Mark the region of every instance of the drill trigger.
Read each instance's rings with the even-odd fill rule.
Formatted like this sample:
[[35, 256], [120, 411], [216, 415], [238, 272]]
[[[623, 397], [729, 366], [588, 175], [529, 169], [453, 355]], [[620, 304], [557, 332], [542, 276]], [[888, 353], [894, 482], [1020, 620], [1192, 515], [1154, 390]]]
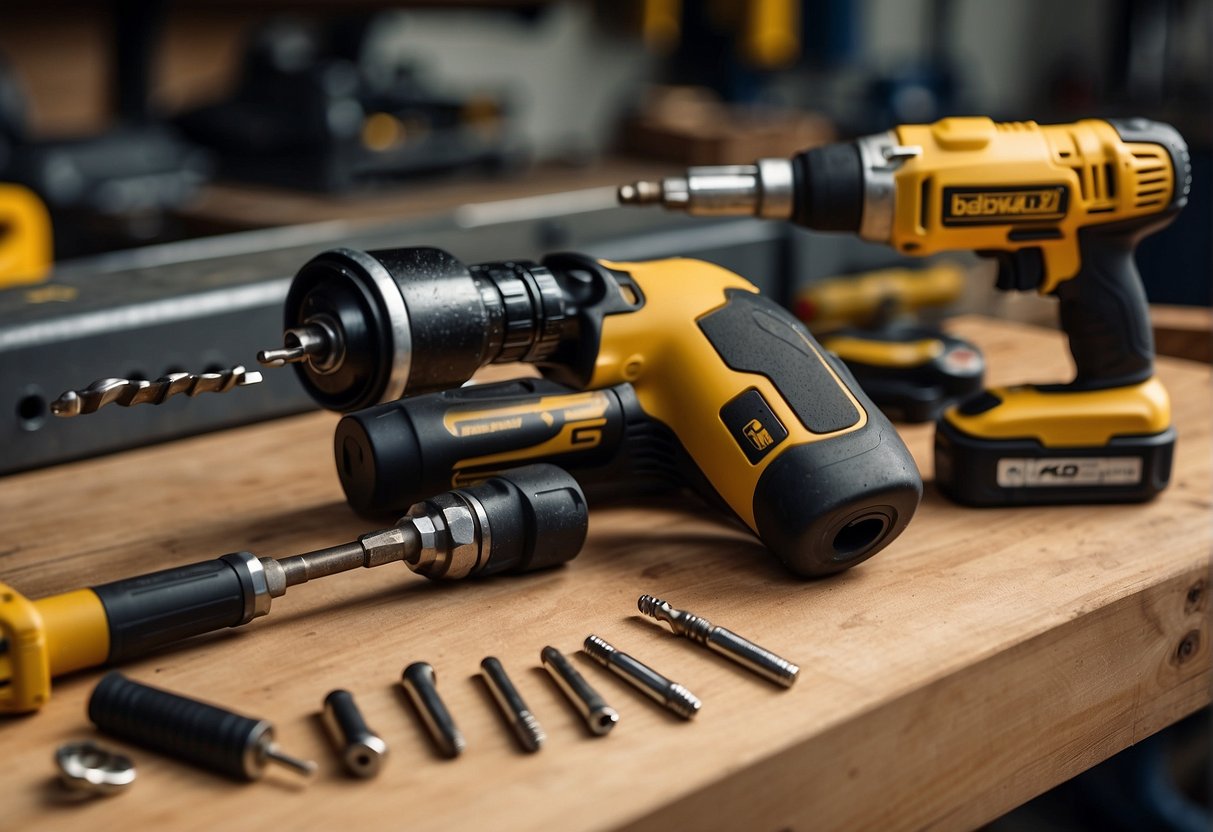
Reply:
[[1039, 247], [1028, 247], [1012, 251], [992, 250], [979, 250], [975, 253], [983, 257], [996, 259], [998, 266], [996, 288], [1001, 291], [1029, 291], [1038, 289], [1044, 280], [1045, 273], [1043, 253]]

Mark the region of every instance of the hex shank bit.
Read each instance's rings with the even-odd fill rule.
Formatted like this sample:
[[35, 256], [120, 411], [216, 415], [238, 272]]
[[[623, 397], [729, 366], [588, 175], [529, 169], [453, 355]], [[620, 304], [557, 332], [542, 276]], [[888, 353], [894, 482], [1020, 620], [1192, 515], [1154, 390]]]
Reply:
[[638, 607], [641, 613], [668, 624], [673, 632], [705, 646], [709, 649], [784, 687], [791, 687], [798, 677], [799, 666], [725, 628], [714, 625], [708, 620], [685, 611], [673, 608], [668, 602], [650, 595], [642, 595], [638, 600]]

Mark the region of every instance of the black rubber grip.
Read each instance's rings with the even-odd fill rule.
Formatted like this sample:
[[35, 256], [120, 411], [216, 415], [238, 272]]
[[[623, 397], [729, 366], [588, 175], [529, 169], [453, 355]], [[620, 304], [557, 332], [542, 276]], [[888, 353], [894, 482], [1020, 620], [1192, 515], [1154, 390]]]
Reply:
[[793, 221], [804, 227], [825, 231], [858, 231], [861, 225], [864, 199], [864, 174], [858, 147], [853, 141], [826, 145], [803, 152], [793, 158], [794, 194]]
[[92, 588], [103, 604], [109, 625], [110, 647], [107, 659], [111, 663], [142, 655], [158, 647], [200, 634], [245, 623], [246, 597], [253, 591], [241, 571], [234, 565], [240, 562], [237, 555], [192, 564], [98, 586]]
[[727, 366], [736, 371], [761, 374], [771, 381], [805, 427], [815, 433], [831, 433], [853, 426], [861, 416], [844, 389], [825, 365], [820, 348], [801, 322], [785, 310], [759, 294], [742, 290], [728, 290], [726, 305], [699, 319], [698, 325]]
[[1154, 347], [1146, 296], [1133, 259], [1137, 241], [1160, 220], [1150, 219], [1088, 227], [1079, 231], [1081, 266], [1077, 275], [1059, 284], [1055, 292], [1060, 301], [1059, 312], [1061, 325], [1068, 337], [1077, 372], [1071, 389], [1090, 390], [1124, 386], [1148, 380], [1153, 372]]
[[240, 780], [253, 780], [260, 776], [263, 766], [257, 754], [246, 751], [262, 729], [264, 723], [202, 702], [133, 681], [116, 672], [109, 672], [98, 684], [88, 702], [88, 717], [101, 731], [116, 737]]
[[[334, 437], [334, 452], [340, 481], [352, 508], [366, 514], [403, 510], [412, 504], [454, 486], [482, 479], [506, 468], [537, 461], [581, 468], [611, 463], [624, 436], [624, 402], [614, 388], [582, 393], [543, 379], [528, 379], [489, 385], [479, 385], [428, 395], [410, 397], [347, 415], [339, 422]], [[546, 448], [541, 457], [527, 455], [531, 448]], [[470, 461], [480, 458], [488, 460], [479, 464]]]
[[584, 494], [573, 476], [553, 465], [540, 464], [514, 469], [463, 490], [480, 500], [489, 521], [490, 557], [474, 574], [481, 576], [502, 573], [520, 573], [559, 565], [572, 559], [581, 551], [588, 529], [588, 509]]

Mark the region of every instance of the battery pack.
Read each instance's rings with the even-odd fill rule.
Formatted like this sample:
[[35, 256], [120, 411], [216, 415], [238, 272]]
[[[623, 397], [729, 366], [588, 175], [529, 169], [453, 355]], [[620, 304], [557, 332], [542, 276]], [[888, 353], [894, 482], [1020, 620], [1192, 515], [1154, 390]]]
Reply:
[[1137, 502], [1154, 498], [1169, 483], [1176, 437], [1174, 427], [1152, 434], [1114, 437], [1100, 446], [1049, 448], [1034, 439], [990, 439], [973, 436], [942, 419], [937, 422], [934, 447], [936, 484], [945, 495], [963, 505], [982, 507], [1021, 505]]

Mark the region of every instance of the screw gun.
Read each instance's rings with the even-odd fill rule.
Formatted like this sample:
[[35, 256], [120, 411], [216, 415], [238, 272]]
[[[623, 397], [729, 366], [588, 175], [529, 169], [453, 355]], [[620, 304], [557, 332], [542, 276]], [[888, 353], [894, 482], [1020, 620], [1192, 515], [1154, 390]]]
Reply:
[[791, 159], [765, 159], [748, 166], [690, 168], [684, 176], [623, 186], [618, 193], [623, 204], [656, 204], [698, 215], [751, 215], [790, 220], [813, 230], [854, 232], [913, 256], [969, 249], [998, 260], [997, 288], [1055, 294], [1077, 373], [1072, 383], [994, 388], [946, 411], [936, 425], [936, 481], [954, 500], [975, 505], [1132, 501], [1150, 499], [1168, 484], [1175, 438], [1167, 393], [1153, 374], [1153, 346], [1146, 297], [1132, 257], [1138, 240], [1166, 225], [1186, 203], [1191, 179], [1189, 154], [1182, 138], [1171, 126], [1142, 119], [1084, 120], [1069, 124], [997, 123], [985, 117], [946, 118], [931, 125], [904, 125], [887, 132], [805, 151]]
[[[921, 476], [899, 436], [838, 360], [821, 349], [801, 323], [736, 274], [690, 258], [619, 264], [574, 254], [552, 254], [542, 262], [495, 262], [468, 266], [437, 248], [376, 251], [329, 250], [303, 266], [287, 292], [284, 345], [258, 356], [269, 367], [293, 362], [304, 386], [321, 405], [343, 411], [394, 401], [343, 419], [334, 438], [338, 469], [352, 506], [365, 512], [399, 509], [431, 482], [467, 482], [519, 463], [549, 461], [567, 466], [585, 486], [633, 475], [676, 480], [727, 506], [794, 572], [807, 576], [828, 574], [854, 565], [883, 548], [905, 528], [921, 497]], [[483, 365], [518, 361], [537, 365], [547, 380], [456, 389]]]

